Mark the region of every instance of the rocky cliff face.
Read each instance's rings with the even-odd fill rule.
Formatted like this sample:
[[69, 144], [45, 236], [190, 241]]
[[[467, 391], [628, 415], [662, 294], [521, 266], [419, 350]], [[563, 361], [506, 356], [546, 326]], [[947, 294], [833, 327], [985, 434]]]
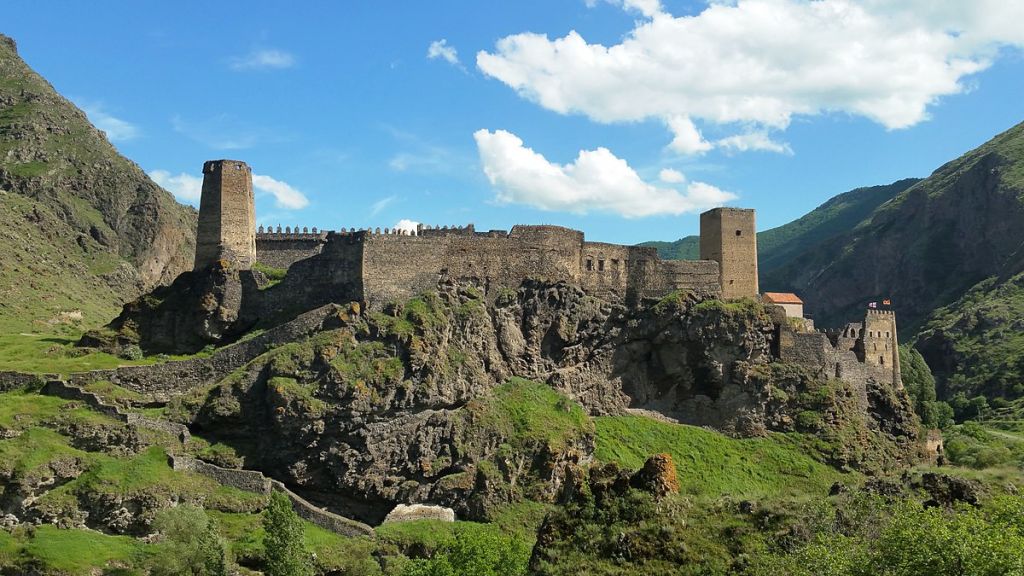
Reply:
[[[492, 504], [524, 496], [550, 500], [564, 480], [566, 465], [587, 462], [593, 453], [593, 426], [586, 415], [617, 414], [638, 410], [743, 435], [776, 430], [814, 432], [834, 447], [825, 457], [850, 466], [869, 466], [867, 452], [891, 459], [909, 458], [917, 426], [903, 390], [881, 390], [854, 401], [842, 384], [819, 381], [797, 368], [770, 362], [775, 323], [760, 305], [752, 303], [695, 302], [680, 294], [633, 309], [600, 301], [569, 285], [528, 282], [489, 305], [472, 286], [451, 285], [380, 313], [361, 313], [355, 303], [338, 318], [341, 327], [267, 353], [213, 387], [176, 399], [170, 411], [174, 418], [239, 450], [249, 467], [257, 467], [340, 511], [373, 522], [397, 502], [431, 502], [455, 508], [460, 515], [485, 519]], [[799, 415], [809, 410], [822, 415], [815, 420]]]
[[[152, 182], [138, 166], [118, 154], [102, 132], [91, 126], [84, 113], [60, 95], [18, 56], [13, 40], [0, 35], [0, 214], [9, 230], [0, 235], [0, 260], [6, 273], [0, 274], [0, 288], [9, 307], [0, 308], [0, 319], [22, 323], [46, 319], [64, 309], [76, 308], [96, 313], [87, 321], [98, 322], [102, 313], [159, 284], [168, 282], [190, 267], [194, 247], [195, 211], [175, 202], [172, 196]], [[50, 302], [37, 297], [47, 284], [60, 285]]]

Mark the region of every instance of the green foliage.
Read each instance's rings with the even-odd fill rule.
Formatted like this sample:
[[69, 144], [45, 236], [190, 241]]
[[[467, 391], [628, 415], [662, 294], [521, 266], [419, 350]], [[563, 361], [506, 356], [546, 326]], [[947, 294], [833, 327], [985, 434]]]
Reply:
[[22, 543], [23, 554], [42, 565], [47, 573], [54, 573], [87, 576], [95, 574], [96, 567], [130, 565], [138, 561], [143, 553], [143, 546], [133, 538], [119, 536], [109, 536], [97, 532], [84, 530], [63, 530], [50, 525], [42, 525], [35, 528], [30, 536], [25, 538]]
[[947, 459], [953, 464], [978, 469], [997, 467], [1010, 464], [1024, 467], [1024, 435], [1010, 430], [1000, 430], [969, 421], [945, 431], [945, 439], [944, 446]]
[[[1024, 317], [1024, 272], [1007, 279], [990, 278], [977, 284], [956, 301], [934, 312], [919, 336], [919, 345], [936, 334], [942, 334], [944, 362], [953, 368], [951, 372], [941, 372], [948, 398], [961, 419], [959, 407], [954, 403], [960, 395], [969, 400], [983, 395], [990, 399], [1001, 397], [1009, 399], [1024, 397], [1024, 333], [1019, 324], [1019, 319]], [[966, 413], [963, 418], [977, 417]]]
[[287, 274], [287, 269], [276, 268], [256, 261], [252, 266], [252, 270], [262, 273], [267, 278], [268, 282], [262, 289], [266, 289], [275, 286], [283, 281]]
[[186, 505], [161, 510], [155, 518], [154, 529], [162, 535], [162, 540], [157, 546], [149, 564], [151, 572], [154, 576], [175, 576], [185, 574], [196, 576], [226, 576], [230, 572], [232, 564], [225, 543], [221, 538], [215, 525], [202, 509]]
[[429, 559], [414, 560], [406, 565], [400, 576], [518, 576], [526, 573], [526, 565], [529, 558], [530, 550], [520, 538], [508, 537], [487, 528], [480, 528], [472, 524], [464, 523], [456, 526], [451, 536], [439, 546]]
[[491, 399], [471, 402], [470, 417], [475, 426], [500, 434], [515, 452], [532, 451], [540, 447], [547, 447], [554, 451], [564, 448], [571, 441], [593, 432], [594, 425], [582, 408], [547, 385], [519, 378], [512, 378], [509, 382], [495, 389]]
[[1020, 498], [994, 498], [980, 508], [964, 506], [951, 509], [923, 508], [915, 502], [904, 501], [876, 516], [874, 522], [859, 525], [848, 524], [841, 528], [834, 524], [819, 532], [812, 541], [790, 553], [777, 553], [758, 558], [749, 573], [753, 576], [781, 574], [800, 576], [936, 576], [941, 575], [998, 576], [1024, 573], [1024, 528], [1021, 514], [1024, 510]]
[[303, 576], [312, 575], [312, 564], [304, 543], [304, 531], [302, 521], [294, 511], [290, 501], [286, 495], [278, 491], [274, 491], [264, 512], [262, 525], [264, 530], [265, 568], [264, 572], [269, 576]]
[[801, 447], [799, 436], [776, 434], [763, 438], [733, 439], [719, 433], [691, 426], [666, 423], [640, 416], [594, 417], [597, 435], [595, 457], [602, 462], [614, 462], [627, 469], [639, 469], [651, 454], [670, 453], [676, 466], [681, 492], [700, 496], [717, 497], [727, 494], [736, 497], [759, 497], [798, 493], [823, 492], [843, 475], [809, 457]]

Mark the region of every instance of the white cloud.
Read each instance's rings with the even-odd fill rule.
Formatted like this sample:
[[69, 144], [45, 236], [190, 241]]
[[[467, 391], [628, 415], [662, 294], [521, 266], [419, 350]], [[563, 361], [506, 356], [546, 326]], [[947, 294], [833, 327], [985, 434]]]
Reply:
[[279, 208], [295, 210], [304, 208], [310, 203], [305, 195], [288, 184], [265, 175], [258, 175], [254, 174], [252, 178], [255, 191], [270, 194], [275, 198], [275, 205]]
[[180, 173], [174, 176], [165, 170], [158, 169], [148, 172], [149, 177], [156, 183], [163, 188], [172, 193], [177, 200], [197, 206], [201, 197], [202, 182], [202, 178], [185, 173]]
[[703, 153], [709, 150], [713, 147], [711, 143], [707, 142], [689, 117], [685, 116], [677, 116], [668, 119], [667, 122], [674, 135], [674, 137], [668, 148], [684, 154], [698, 154]]
[[[201, 195], [203, 178], [186, 173], [181, 173], [174, 175], [165, 170], [157, 169], [147, 172], [151, 179], [159, 185], [169, 191], [180, 201], [192, 204], [198, 205]], [[305, 207], [310, 203], [305, 195], [290, 185], [266, 175], [254, 175], [252, 177], [255, 192], [272, 195], [275, 200], [275, 207], [294, 211]]]
[[137, 138], [141, 132], [137, 126], [129, 122], [111, 115], [105, 111], [102, 105], [97, 103], [92, 103], [88, 104], [80, 104], [80, 106], [87, 116], [90, 122], [97, 128], [103, 131], [111, 142], [119, 142], [128, 141]]
[[684, 193], [671, 188], [660, 188], [644, 182], [628, 164], [605, 148], [580, 152], [573, 163], [562, 165], [550, 162], [540, 154], [524, 146], [522, 140], [507, 131], [478, 130], [474, 135], [485, 175], [496, 189], [498, 202], [523, 204], [544, 210], [565, 211], [581, 214], [592, 212], [608, 212], [631, 218], [663, 214], [681, 214], [720, 205], [734, 199], [734, 195], [704, 183], [690, 183]]
[[460, 65], [456, 48], [447, 44], [447, 39], [435, 40], [429, 45], [427, 53], [428, 59], [435, 59], [440, 58], [453, 65]]
[[666, 183], [675, 184], [686, 182], [686, 176], [681, 172], [677, 170], [669, 168], [664, 168], [659, 173], [659, 180]]
[[392, 195], [379, 200], [371, 204], [370, 211], [370, 216], [375, 216], [382, 211], [396, 200], [396, 196]]
[[[480, 51], [475, 59], [479, 68], [545, 108], [564, 114], [578, 113], [602, 123], [658, 119], [675, 133], [671, 148], [690, 153], [704, 152], [710, 144], [694, 137], [691, 119], [749, 133], [786, 129], [794, 116], [841, 113], [865, 117], [890, 129], [906, 128], [927, 119], [929, 110], [941, 97], [966, 91], [965, 78], [990, 66], [1005, 46], [1024, 47], [1024, 3], [1019, 0], [754, 0], [712, 1], [697, 15], [676, 17], [661, 11], [653, 1], [624, 0], [623, 4], [646, 15], [620, 43], [609, 46], [588, 43], [576, 30], [556, 39], [528, 32], [501, 38], [492, 52]], [[753, 148], [758, 139], [742, 133], [740, 138], [722, 144], [733, 149], [769, 149], [785, 152], [789, 148], [777, 143], [766, 148], [767, 135]]]
[[281, 69], [289, 68], [293, 66], [295, 62], [294, 56], [287, 52], [281, 50], [271, 49], [259, 49], [242, 56], [231, 58], [230, 63], [231, 68], [235, 70]]
[[407, 231], [414, 234], [417, 230], [420, 223], [409, 219], [401, 219], [396, 223], [394, 227], [395, 229]]
[[[636, 10], [649, 17], [661, 12], [661, 5], [659, 0], [604, 0], [611, 4], [619, 5], [626, 9]], [[584, 0], [585, 5], [589, 8], [597, 6], [598, 0]]]
[[790, 155], [794, 154], [791, 147], [786, 143], [773, 140], [765, 131], [756, 131], [730, 136], [716, 141], [715, 146], [729, 150], [742, 152], [749, 151], [766, 151]]

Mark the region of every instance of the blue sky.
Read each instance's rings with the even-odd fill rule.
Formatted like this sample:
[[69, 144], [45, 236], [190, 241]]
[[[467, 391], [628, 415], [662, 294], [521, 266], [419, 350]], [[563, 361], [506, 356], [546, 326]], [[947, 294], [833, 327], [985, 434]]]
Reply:
[[258, 176], [257, 216], [260, 223], [316, 227], [390, 227], [404, 219], [436, 225], [475, 223], [478, 229], [508, 228], [517, 223], [552, 223], [583, 229], [589, 239], [626, 243], [677, 238], [697, 231], [699, 210], [721, 203], [757, 209], [760, 229], [782, 225], [844, 190], [927, 173], [1024, 119], [1024, 0], [941, 1], [937, 0], [739, 0], [704, 2], [641, 0], [309, 2], [289, 6], [270, 2], [23, 2], [7, 4], [1, 31], [15, 38], [23, 58], [102, 127], [121, 151], [184, 200], [194, 203], [203, 161], [218, 158], [244, 159]]

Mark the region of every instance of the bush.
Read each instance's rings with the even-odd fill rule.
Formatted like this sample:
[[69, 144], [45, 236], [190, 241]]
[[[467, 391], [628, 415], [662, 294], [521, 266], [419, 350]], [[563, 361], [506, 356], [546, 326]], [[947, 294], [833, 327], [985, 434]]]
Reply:
[[144, 355], [142, 350], [137, 344], [130, 344], [121, 348], [118, 355], [123, 359], [131, 361], [137, 361], [142, 359]]
[[475, 529], [465, 526], [461, 526], [455, 529], [455, 537], [444, 545], [431, 558], [423, 560], [414, 560], [405, 566], [401, 576], [518, 576], [526, 573], [526, 566], [529, 555], [529, 548], [523, 541], [515, 537], [509, 538], [485, 529]]
[[271, 493], [268, 505], [263, 514], [264, 542], [266, 566], [264, 571], [267, 576], [313, 576], [311, 559], [304, 543], [304, 530], [302, 521], [294, 511], [289, 498], [281, 492], [275, 491]]
[[214, 524], [201, 509], [186, 504], [177, 507], [164, 509], [157, 513], [154, 526], [163, 537], [150, 561], [150, 572], [155, 576], [189, 574], [195, 576], [225, 576], [230, 573], [232, 563], [228, 555], [227, 549]]

